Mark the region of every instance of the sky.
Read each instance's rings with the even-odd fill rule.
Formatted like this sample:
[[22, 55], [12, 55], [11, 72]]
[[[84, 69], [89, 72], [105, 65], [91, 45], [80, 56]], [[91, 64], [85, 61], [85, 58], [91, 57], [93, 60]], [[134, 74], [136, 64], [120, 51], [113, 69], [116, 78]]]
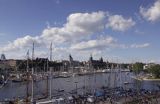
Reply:
[[40, 57], [44, 58], [49, 57], [49, 48], [52, 41], [53, 53], [53, 60], [57, 60], [68, 59], [70, 53], [75, 60], [88, 60], [91, 54], [95, 60], [103, 57], [105, 61], [130, 62], [153, 62], [160, 63], [160, 20], [160, 0], [0, 0], [0, 53], [4, 53], [8, 59], [25, 59], [27, 51], [30, 50], [30, 56], [31, 58], [32, 47], [33, 41], [35, 45], [35, 57]]

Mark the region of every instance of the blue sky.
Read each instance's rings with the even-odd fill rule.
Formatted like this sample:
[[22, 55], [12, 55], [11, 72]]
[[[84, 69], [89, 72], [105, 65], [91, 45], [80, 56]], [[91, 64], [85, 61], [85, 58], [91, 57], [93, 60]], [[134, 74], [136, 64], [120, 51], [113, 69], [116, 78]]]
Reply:
[[2, 47], [0, 50], [1, 53], [5, 53], [7, 58], [25, 58], [26, 53], [29, 48], [31, 51], [31, 44], [35, 42], [36, 57], [48, 57], [48, 48], [50, 43], [53, 42], [53, 59], [56, 60], [67, 59], [69, 54], [71, 53], [75, 60], [87, 60], [91, 53], [97, 59], [102, 56], [107, 60], [118, 60], [124, 62], [140, 61], [149, 62], [155, 62], [160, 63], [160, 54], [159, 56], [160, 48], [160, 34], [160, 0], [100, 0], [43, 0], [0, 0], [0, 46]]

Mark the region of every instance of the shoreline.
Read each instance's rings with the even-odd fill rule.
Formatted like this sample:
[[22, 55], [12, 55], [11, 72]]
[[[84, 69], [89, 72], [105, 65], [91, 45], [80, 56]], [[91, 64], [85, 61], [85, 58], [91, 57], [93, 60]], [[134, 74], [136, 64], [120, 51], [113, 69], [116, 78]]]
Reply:
[[141, 77], [131, 76], [131, 78], [141, 81], [160, 81], [160, 79], [156, 79], [154, 78], [150, 79], [152, 78]]

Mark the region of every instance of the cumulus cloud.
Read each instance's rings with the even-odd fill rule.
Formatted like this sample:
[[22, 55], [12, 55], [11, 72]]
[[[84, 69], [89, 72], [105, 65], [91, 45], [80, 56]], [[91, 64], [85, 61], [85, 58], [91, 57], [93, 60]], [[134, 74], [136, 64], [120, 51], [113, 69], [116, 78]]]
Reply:
[[155, 21], [160, 20], [160, 0], [157, 0], [151, 7], [147, 8], [142, 7], [141, 5], [140, 9], [140, 13], [142, 16], [144, 18], [149, 21]]
[[24, 47], [25, 47], [34, 42], [34, 43], [38, 45], [42, 45], [47, 44], [48, 46], [48, 43], [52, 42], [55, 44], [53, 45], [60, 44], [65, 44], [65, 42], [70, 42], [79, 41], [82, 39], [87, 39], [93, 34], [104, 29], [105, 25], [106, 13], [101, 11], [97, 12], [87, 13], [78, 13], [70, 14], [67, 18], [67, 22], [61, 27], [50, 27], [49, 24], [47, 28], [43, 30], [42, 34], [38, 36], [32, 37], [28, 35], [24, 37], [20, 38], [17, 39], [5, 46], [0, 50], [6, 51], [10, 51], [14, 50], [21, 49]]
[[44, 43], [43, 42], [40, 38], [41, 37], [36, 36], [38, 37], [32, 37], [28, 35], [22, 38], [19, 38], [13, 41], [14, 42], [9, 42], [9, 44], [3, 47], [2, 50], [3, 51], [14, 51], [20, 49], [22, 49], [26, 47], [32, 46], [33, 42], [38, 46], [40, 46]]
[[48, 24], [46, 29], [43, 30], [42, 34], [38, 36], [32, 37], [28, 35], [24, 37], [20, 38], [17, 39], [12, 42], [11, 42], [3, 48], [4, 51], [8, 51], [12, 50], [21, 49], [34, 41], [36, 43], [42, 45], [42, 44], [46, 44], [48, 45], [52, 41], [55, 46], [57, 45], [69, 43], [69, 44], [74, 43], [80, 42], [86, 40], [90, 40], [90, 39], [92, 35], [101, 31], [105, 29], [105, 26], [107, 22], [107, 18], [108, 20], [108, 26], [113, 28], [115, 30], [124, 31], [135, 24], [133, 20], [131, 18], [127, 19], [126, 19], [120, 15], [116, 15], [110, 16], [108, 18], [108, 12], [100, 11], [96, 12], [88, 13], [74, 13], [69, 15], [65, 24], [61, 27], [51, 27], [47, 21], [47, 25]]
[[118, 43], [117, 39], [114, 38], [110, 36], [105, 36], [107, 37], [102, 37], [98, 39], [96, 39], [85, 41], [79, 42], [81, 43], [73, 44], [71, 45], [70, 49], [74, 50], [87, 51], [89, 50], [96, 51], [94, 50], [99, 51], [110, 50], [110, 48], [118, 48], [125, 49], [130, 47], [125, 44], [122, 44]]
[[70, 49], [75, 50], [82, 51], [95, 50], [93, 51], [97, 50], [102, 51], [107, 49], [108, 48], [119, 48], [123, 49], [132, 48], [145, 48], [150, 46], [150, 45], [149, 43], [137, 44], [133, 44], [129, 45], [125, 44], [121, 44], [116, 41], [118, 40], [110, 36], [107, 37], [98, 39], [96, 39], [87, 41], [83, 41], [79, 43], [71, 45]]
[[114, 45], [113, 44], [117, 41], [112, 37], [105, 37], [107, 38], [95, 39], [96, 40], [83, 41], [79, 43], [75, 44], [71, 46], [71, 49], [78, 50], [83, 50], [98, 49], [104, 49], [108, 46]]
[[113, 29], [114, 30], [120, 31], [124, 31], [130, 28], [135, 25], [135, 22], [131, 19], [133, 18], [125, 18], [121, 15], [112, 15], [108, 17], [108, 22], [106, 26], [107, 27], [109, 27]]
[[[20, 38], [17, 39], [12, 42], [10, 42], [2, 48], [0, 50], [11, 52], [19, 50], [26, 50], [26, 48], [32, 47], [32, 43], [34, 42], [36, 47], [37, 46], [41, 46], [42, 48], [42, 52], [37, 52], [38, 57], [42, 55], [45, 56], [49, 55], [44, 53], [47, 51], [44, 49], [49, 48], [50, 41], [51, 42], [53, 42], [53, 47], [54, 45], [53, 51], [55, 55], [62, 54], [64, 54], [56, 57], [61, 57], [64, 55], [75, 52], [77, 55], [77, 50], [82, 50], [80, 51], [83, 55], [87, 53], [88, 53], [93, 52], [96, 54], [100, 54], [102, 51], [100, 50], [105, 50], [109, 48], [114, 47], [126, 48], [126, 45], [122, 44], [119, 44], [116, 39], [110, 36], [99, 37], [95, 39], [93, 39], [93, 35], [102, 32], [105, 28], [106, 30], [106, 24], [108, 25], [107, 26], [112, 28], [113, 30], [124, 31], [135, 25], [135, 22], [130, 18], [127, 19], [120, 15], [110, 15], [109, 16], [107, 12], [99, 11], [98, 12], [86, 13], [74, 13], [69, 15], [66, 20], [66, 23], [64, 24], [60, 27], [51, 27], [48, 22], [46, 22], [47, 26], [47, 28], [43, 30], [41, 34], [33, 37], [28, 35], [24, 37]], [[87, 52], [86, 53], [82, 53], [85, 52]]]
[[61, 43], [73, 41], [77, 41], [81, 39], [85, 39], [94, 33], [100, 31], [104, 29], [105, 25], [105, 18], [106, 20], [105, 12], [99, 11], [100, 12], [84, 13], [76, 13], [72, 14], [67, 17], [67, 23], [62, 26], [64, 27], [58, 27], [48, 28], [43, 31], [42, 35], [43, 39], [48, 40], [53, 40], [53, 42], [57, 43]]
[[149, 43], [146, 43], [142, 44], [133, 44], [129, 47], [134, 48], [145, 48], [150, 46], [150, 44]]

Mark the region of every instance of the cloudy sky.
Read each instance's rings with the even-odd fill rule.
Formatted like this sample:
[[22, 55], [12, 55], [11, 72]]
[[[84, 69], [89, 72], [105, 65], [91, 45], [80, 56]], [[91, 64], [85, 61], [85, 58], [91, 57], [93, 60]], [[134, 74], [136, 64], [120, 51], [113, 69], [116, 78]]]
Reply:
[[33, 41], [35, 44], [35, 57], [49, 57], [49, 51], [50, 43], [53, 42], [53, 59], [55, 60], [68, 59], [68, 55], [72, 54], [73, 58], [77, 60], [88, 60], [91, 53], [95, 59], [97, 59], [102, 56], [106, 60], [112, 61], [131, 62], [135, 61], [152, 62], [156, 62], [160, 63], [160, 0], [0, 0], [0, 52], [5, 53], [7, 58], [18, 58], [24, 59], [29, 48], [31, 54], [31, 51]]

